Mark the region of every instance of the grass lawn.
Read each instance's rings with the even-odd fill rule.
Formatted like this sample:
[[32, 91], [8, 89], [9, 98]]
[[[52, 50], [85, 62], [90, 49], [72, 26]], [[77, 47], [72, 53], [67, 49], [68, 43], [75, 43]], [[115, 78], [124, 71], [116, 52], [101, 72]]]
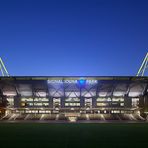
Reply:
[[60, 123], [56, 124], [44, 123], [0, 123], [0, 148], [8, 148], [12, 147], [17, 148], [69, 148], [111, 148], [111, 147], [116, 148], [144, 148], [148, 147], [148, 123], [93, 123], [83, 123], [69, 124], [65, 123], [61, 124]]

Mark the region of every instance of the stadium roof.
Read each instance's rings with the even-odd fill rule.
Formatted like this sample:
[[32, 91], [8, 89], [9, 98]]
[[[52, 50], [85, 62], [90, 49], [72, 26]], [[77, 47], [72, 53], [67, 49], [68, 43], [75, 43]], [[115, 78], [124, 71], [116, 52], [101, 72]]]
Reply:
[[107, 97], [112, 96], [117, 97], [121, 97], [126, 95], [130, 97], [138, 97], [146, 93], [148, 89], [148, 77], [142, 77], [114, 76], [110, 77], [104, 76], [106, 77], [96, 76], [64, 76], [38, 76], [40, 77], [34, 76], [28, 76], [22, 77], [24, 76], [19, 76], [17, 77], [0, 77], [0, 89], [3, 95], [10, 96], [15, 96], [17, 95], [25, 97], [33, 96], [42, 97], [49, 97], [47, 96], [56, 97], [81, 97], [79, 96], [86, 97]]

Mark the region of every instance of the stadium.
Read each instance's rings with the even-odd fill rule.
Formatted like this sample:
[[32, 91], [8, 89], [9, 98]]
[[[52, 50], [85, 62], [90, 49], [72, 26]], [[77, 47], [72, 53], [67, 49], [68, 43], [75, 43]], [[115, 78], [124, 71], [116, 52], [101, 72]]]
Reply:
[[119, 120], [134, 121], [147, 121], [148, 105], [148, 77], [144, 76], [145, 72], [148, 67], [148, 53], [147, 53], [138, 72], [136, 76], [81, 76], [23, 76], [10, 76], [6, 68], [2, 59], [0, 57], [0, 70], [2, 74], [0, 78], [0, 120], [9, 121], [19, 120], [26, 121], [34, 120], [43, 121], [67, 121], [71, 122], [82, 121], [88, 121], [92, 122], [97, 121]]
[[0, 0], [0, 88], [0, 148], [145, 148], [148, 144], [148, 40], [148, 1], [132, 1], [110, 0], [106, 1], [100, 0], [77, 0], [72, 1], [64, 0], [22, 0]]
[[112, 77], [68, 77], [63, 77], [0, 77], [0, 91], [1, 107], [0, 111], [1, 115], [1, 120], [32, 120], [55, 121], [72, 121], [70, 122], [87, 120], [89, 121], [98, 120], [141, 120], [145, 121], [147, 117], [148, 101], [148, 77], [118, 77], [120, 76]]
[[0, 68], [2, 75], [0, 78], [0, 120], [3, 121], [29, 121], [33, 120], [40, 121], [56, 121], [54, 122], [63, 121], [75, 122], [88, 121], [92, 122], [99, 121], [111, 121], [115, 120], [120, 121], [148, 121], [148, 77], [143, 75], [148, 67], [148, 53], [147, 53], [138, 72], [136, 76], [69, 76], [10, 76], [1, 58], [0, 59]]

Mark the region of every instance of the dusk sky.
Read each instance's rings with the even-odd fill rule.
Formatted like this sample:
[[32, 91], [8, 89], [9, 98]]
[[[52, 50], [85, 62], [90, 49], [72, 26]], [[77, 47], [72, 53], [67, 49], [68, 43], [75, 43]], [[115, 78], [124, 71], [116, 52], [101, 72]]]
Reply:
[[0, 0], [0, 54], [11, 76], [28, 75], [35, 76], [39, 75], [46, 76], [110, 76], [136, 75], [137, 72], [145, 55], [148, 50], [148, 1], [124, 0], [79, 0], [58, 0], [17, 0]]

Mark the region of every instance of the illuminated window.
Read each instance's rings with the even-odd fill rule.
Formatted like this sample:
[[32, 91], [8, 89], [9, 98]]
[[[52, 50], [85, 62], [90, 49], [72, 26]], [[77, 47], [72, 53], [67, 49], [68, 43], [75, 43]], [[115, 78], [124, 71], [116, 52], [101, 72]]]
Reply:
[[14, 98], [7, 98], [8, 103], [9, 107], [13, 107], [14, 105]]
[[118, 101], [123, 102], [124, 100], [124, 98], [112, 98], [112, 101], [115, 102], [120, 102]]
[[53, 106], [55, 107], [59, 107], [61, 105], [60, 101], [61, 103], [61, 99], [59, 98], [53, 98]]
[[120, 110], [112, 110], [111, 113], [120, 113]]
[[32, 113], [32, 111], [30, 110], [26, 110], [26, 113]]
[[66, 98], [65, 101], [68, 102], [79, 102], [81, 100], [78, 98]]
[[85, 98], [85, 102], [92, 102], [92, 98]]
[[33, 110], [30, 112], [34, 113], [38, 113], [38, 110]]
[[92, 107], [92, 98], [85, 98], [85, 107]]
[[21, 101], [33, 101], [33, 98], [21, 98]]
[[33, 103], [28, 103], [29, 106], [33, 106]]
[[38, 102], [48, 101], [48, 98], [34, 98], [34, 101], [40, 101]]
[[42, 103], [43, 106], [49, 106], [49, 103]]
[[18, 111], [20, 113], [25, 113], [25, 110], [16, 110], [16, 113]]
[[50, 104], [48, 103], [36, 102], [34, 102], [34, 106], [44, 106], [42, 107], [47, 106]]
[[97, 106], [101, 106], [100, 107], [104, 106], [108, 106], [110, 104], [106, 103], [97, 103]]
[[124, 103], [120, 103], [120, 106], [124, 106]]
[[39, 113], [51, 113], [51, 111], [47, 110], [39, 110]]
[[110, 102], [111, 100], [111, 98], [97, 98], [97, 102]]
[[34, 106], [42, 106], [42, 103], [36, 103], [35, 101]]
[[26, 110], [26, 113], [38, 113], [38, 110]]
[[28, 105], [24, 102], [21, 102], [21, 107], [26, 107]]
[[132, 107], [138, 107], [139, 103], [139, 98], [132, 98]]
[[39, 113], [45, 113], [45, 110], [39, 110]]
[[53, 102], [60, 102], [60, 98], [53, 98]]
[[80, 106], [80, 103], [65, 103], [65, 106], [76, 106], [74, 107], [79, 106]]

